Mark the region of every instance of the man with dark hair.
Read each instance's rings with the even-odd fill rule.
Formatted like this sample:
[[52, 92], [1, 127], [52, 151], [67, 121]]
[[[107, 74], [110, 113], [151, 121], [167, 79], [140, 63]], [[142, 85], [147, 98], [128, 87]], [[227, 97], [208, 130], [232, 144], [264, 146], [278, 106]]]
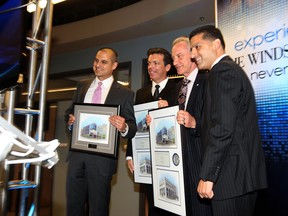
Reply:
[[214, 216], [228, 216], [235, 215], [252, 216], [254, 211], [258, 190], [266, 188], [267, 184], [265, 162], [258, 125], [254, 92], [251, 83], [242, 68], [235, 63], [225, 52], [225, 45], [223, 37], [219, 29], [209, 25], [198, 28], [191, 32], [189, 36], [191, 49], [191, 56], [195, 61], [199, 69], [210, 69], [207, 87], [207, 93], [205, 97], [202, 129], [202, 133], [204, 148], [202, 165], [200, 175], [200, 179], [197, 190], [201, 198], [211, 199], [212, 207]]
[[[109, 216], [109, 209], [112, 175], [116, 173], [117, 167], [117, 159], [107, 157], [99, 155], [69, 151], [66, 192], [67, 202], [67, 216], [80, 216], [84, 215], [99, 216]], [[119, 84], [114, 80], [112, 75], [118, 64], [117, 55], [116, 51], [110, 48], [102, 48], [97, 51], [93, 65], [93, 70], [95, 74], [95, 78], [80, 82], [77, 87], [73, 100], [74, 103], [93, 103], [113, 105], [120, 105], [120, 115], [113, 115], [109, 117], [109, 122], [120, 132], [122, 137], [129, 139], [133, 138], [137, 130], [133, 106], [134, 92], [127, 88]], [[73, 103], [70, 108], [66, 111], [66, 119], [69, 126], [73, 124], [75, 120], [73, 107]], [[89, 206], [89, 212], [87, 212], [87, 206]]]
[[[172, 65], [172, 59], [170, 53], [166, 50], [162, 48], [152, 48], [147, 51], [147, 55], [148, 59], [147, 62], [148, 68], [148, 72], [152, 83], [138, 90], [136, 94], [135, 104], [148, 103], [146, 102], [158, 101], [158, 107], [162, 107], [170, 105], [174, 105], [176, 96], [174, 88], [176, 84], [175, 81], [168, 79], [167, 74], [171, 69]], [[155, 207], [154, 208], [153, 189], [152, 185], [146, 184], [145, 186], [147, 199], [148, 203], [148, 208], [149, 216], [163, 215], [164, 216], [169, 215], [168, 212]], [[129, 142], [126, 153], [127, 165], [132, 174], [134, 171], [134, 167], [132, 157], [132, 144], [133, 143]]]
[[[175, 80], [168, 80], [167, 73], [172, 69], [173, 65], [171, 55], [166, 49], [162, 48], [150, 48], [147, 52], [147, 56], [148, 58], [147, 63], [148, 73], [150, 78], [152, 82], [151, 84], [140, 89], [136, 93], [135, 104], [150, 102], [154, 100], [158, 100], [160, 99], [165, 100], [171, 105], [175, 103], [175, 94], [173, 90], [175, 86]], [[163, 106], [163, 101], [159, 100], [159, 106]], [[157, 86], [159, 93], [156, 98], [155, 91], [157, 91]]]

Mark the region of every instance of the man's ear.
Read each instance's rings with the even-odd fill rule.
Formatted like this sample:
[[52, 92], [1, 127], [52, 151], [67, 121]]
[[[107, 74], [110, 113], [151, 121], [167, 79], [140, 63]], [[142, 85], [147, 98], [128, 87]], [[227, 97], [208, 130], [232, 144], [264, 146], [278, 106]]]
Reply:
[[112, 68], [114, 70], [117, 68], [118, 64], [118, 62], [114, 62]]
[[171, 68], [171, 64], [167, 64], [165, 67], [165, 68], [167, 72], [170, 71]]
[[219, 50], [217, 49], [221, 48], [221, 43], [220, 39], [215, 39], [213, 42], [213, 44], [216, 50]]

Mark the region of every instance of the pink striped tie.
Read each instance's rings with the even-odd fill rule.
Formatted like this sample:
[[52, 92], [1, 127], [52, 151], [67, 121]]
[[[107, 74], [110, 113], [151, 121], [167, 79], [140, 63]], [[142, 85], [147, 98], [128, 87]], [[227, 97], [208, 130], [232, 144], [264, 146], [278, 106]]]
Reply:
[[101, 88], [102, 84], [102, 82], [98, 82], [98, 85], [93, 94], [92, 101], [92, 103], [99, 103], [97, 104], [101, 103], [101, 102], [102, 86]]

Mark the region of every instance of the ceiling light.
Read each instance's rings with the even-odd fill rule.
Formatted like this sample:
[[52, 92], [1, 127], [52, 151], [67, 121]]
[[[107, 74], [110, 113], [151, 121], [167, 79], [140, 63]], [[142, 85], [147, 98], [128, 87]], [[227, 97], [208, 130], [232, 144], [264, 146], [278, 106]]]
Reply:
[[55, 4], [65, 1], [67, 0], [52, 0], [52, 3]]
[[30, 13], [34, 12], [35, 10], [36, 12], [36, 4], [32, 1], [30, 1], [27, 6], [27, 11]]
[[47, 0], [39, 0], [39, 7], [43, 9], [44, 8], [45, 8], [47, 4]]
[[[37, 1], [33, 0], [30, 0], [27, 6], [27, 11], [30, 13], [34, 12], [35, 10], [36, 12], [36, 4], [35, 2]], [[40, 8], [43, 8], [41, 9], [45, 8], [47, 4], [47, 0], [37, 0], [39, 1], [38, 3]], [[52, 3], [55, 4], [61, 3], [62, 2], [67, 0], [52, 0]]]

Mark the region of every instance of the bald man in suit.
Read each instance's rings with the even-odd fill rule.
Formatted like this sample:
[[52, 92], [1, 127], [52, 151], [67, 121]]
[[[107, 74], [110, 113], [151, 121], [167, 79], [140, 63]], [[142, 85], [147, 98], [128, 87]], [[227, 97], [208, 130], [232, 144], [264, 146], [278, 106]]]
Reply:
[[[84, 215], [97, 216], [109, 216], [109, 209], [112, 175], [116, 173], [117, 167], [117, 159], [107, 157], [99, 155], [72, 151], [69, 153], [66, 191], [67, 203], [67, 216], [80, 216]], [[114, 115], [110, 116], [109, 121], [120, 133], [122, 137], [129, 139], [133, 138], [137, 129], [134, 114], [133, 102], [134, 98], [134, 92], [116, 82], [113, 78], [112, 73], [117, 67], [118, 63], [116, 51], [111, 48], [102, 48], [97, 51], [93, 64], [93, 68], [96, 78], [85, 81], [79, 83], [73, 99], [73, 103], [92, 103], [93, 94], [99, 82], [101, 82], [101, 100], [97, 103], [111, 105], [120, 105], [120, 115]], [[75, 120], [73, 108], [73, 104], [66, 112], [66, 117], [68, 125], [72, 125]], [[87, 212], [87, 205], [89, 207]]]

